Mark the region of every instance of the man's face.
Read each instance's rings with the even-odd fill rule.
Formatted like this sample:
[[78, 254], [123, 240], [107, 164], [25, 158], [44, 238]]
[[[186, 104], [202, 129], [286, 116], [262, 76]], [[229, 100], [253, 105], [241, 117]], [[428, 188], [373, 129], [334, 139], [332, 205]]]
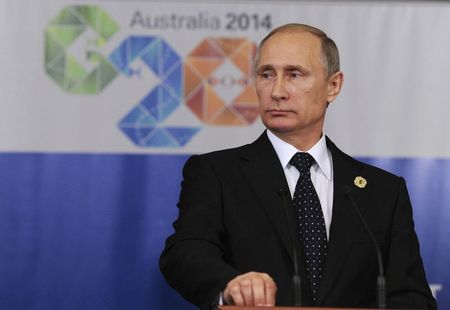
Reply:
[[321, 59], [321, 40], [309, 32], [281, 32], [275, 34], [267, 40], [261, 49], [256, 69], [256, 90], [258, 94], [261, 118], [266, 127], [275, 133], [301, 135], [321, 134], [327, 103], [332, 101], [337, 95], [331, 79], [327, 79]]

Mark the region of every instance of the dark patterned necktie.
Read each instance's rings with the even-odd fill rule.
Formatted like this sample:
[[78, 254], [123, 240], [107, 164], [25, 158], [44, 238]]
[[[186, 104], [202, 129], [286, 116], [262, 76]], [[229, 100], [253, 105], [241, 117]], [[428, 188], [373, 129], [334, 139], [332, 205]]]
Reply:
[[310, 285], [314, 301], [319, 288], [322, 275], [322, 269], [324, 265], [327, 253], [327, 247], [328, 245], [323, 214], [319, 199], [311, 180], [310, 169], [315, 161], [311, 154], [297, 152], [290, 161], [291, 165], [297, 168], [300, 173], [296, 186], [293, 199], [293, 204], [297, 213], [297, 222], [305, 256], [307, 273], [310, 281]]

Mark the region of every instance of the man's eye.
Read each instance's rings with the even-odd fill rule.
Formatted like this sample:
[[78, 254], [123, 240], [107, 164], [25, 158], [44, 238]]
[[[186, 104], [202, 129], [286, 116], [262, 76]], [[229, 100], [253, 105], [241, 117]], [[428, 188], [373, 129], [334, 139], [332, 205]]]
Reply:
[[289, 75], [289, 77], [294, 78], [299, 78], [303, 75], [299, 72], [290, 72]]
[[272, 72], [268, 71], [263, 71], [265, 72], [261, 72], [260, 75], [263, 79], [270, 79], [274, 77], [272, 76], [274, 76]]

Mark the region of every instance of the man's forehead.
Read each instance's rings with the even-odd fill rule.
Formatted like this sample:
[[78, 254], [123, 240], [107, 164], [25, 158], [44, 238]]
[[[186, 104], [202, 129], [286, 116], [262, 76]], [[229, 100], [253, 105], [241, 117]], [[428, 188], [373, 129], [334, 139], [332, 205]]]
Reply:
[[259, 51], [258, 67], [266, 65], [291, 65], [295, 66], [298, 65], [307, 66], [307, 63], [313, 63], [320, 62], [321, 52], [321, 43], [319, 38], [313, 34], [305, 31], [285, 31], [275, 34], [266, 41], [261, 47]]
[[321, 41], [319, 37], [312, 33], [307, 31], [298, 29], [294, 30], [290, 29], [291, 30], [285, 30], [274, 34], [266, 40], [260, 49], [263, 50], [268, 46], [283, 44], [282, 48], [283, 47], [288, 46], [300, 47], [298, 48], [304, 47], [310, 49], [321, 48]]

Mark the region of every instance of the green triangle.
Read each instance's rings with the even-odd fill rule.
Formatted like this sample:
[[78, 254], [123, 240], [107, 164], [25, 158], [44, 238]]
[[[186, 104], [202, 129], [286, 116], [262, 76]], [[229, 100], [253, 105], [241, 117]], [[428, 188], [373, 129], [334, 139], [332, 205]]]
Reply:
[[56, 40], [47, 32], [45, 34], [45, 64], [47, 65], [55, 59], [55, 58], [60, 57], [65, 53], [65, 50], [61, 44]]
[[57, 63], [52, 67], [48, 67], [47, 66], [46, 71], [49, 76], [53, 78], [53, 79], [61, 88], [65, 89], [65, 81], [64, 62], [65, 61], [64, 57], [60, 57], [60, 61]]
[[61, 11], [55, 18], [50, 21], [49, 25], [61, 26], [63, 25], [68, 26], [66, 25], [78, 26], [85, 25], [85, 21], [80, 18], [73, 9], [73, 7], [69, 7]]
[[109, 39], [109, 38], [119, 30], [119, 26], [117, 24], [110, 16], [97, 6], [80, 6], [76, 8], [78, 12], [85, 20], [88, 25], [105, 40]]
[[52, 37], [55, 41], [62, 45], [62, 46], [67, 47], [80, 35], [85, 31], [86, 27], [86, 26], [82, 25], [78, 25], [80, 26], [71, 27], [51, 26], [47, 28], [47, 34]]
[[50, 70], [53, 72], [59, 72], [63, 74], [65, 74], [66, 59], [66, 55], [64, 54], [60, 56], [53, 59], [52, 60], [52, 61], [46, 64], [46, 70]]
[[72, 80], [80, 81], [85, 77], [87, 73], [84, 67], [79, 64], [73, 56], [67, 55], [66, 60], [66, 77]]
[[99, 69], [98, 83], [98, 87], [99, 91], [105, 88], [118, 74], [118, 73], [114, 67], [105, 59], [101, 59]]
[[97, 80], [98, 72], [98, 68], [88, 74], [88, 76], [75, 87], [72, 90], [72, 92], [80, 94], [96, 94], [98, 91], [98, 84]]
[[98, 14], [97, 24], [95, 30], [96, 28], [97, 32], [101, 35], [101, 37], [107, 40], [115, 34], [119, 29], [119, 27], [117, 23], [107, 15], [104, 11], [100, 11]]

